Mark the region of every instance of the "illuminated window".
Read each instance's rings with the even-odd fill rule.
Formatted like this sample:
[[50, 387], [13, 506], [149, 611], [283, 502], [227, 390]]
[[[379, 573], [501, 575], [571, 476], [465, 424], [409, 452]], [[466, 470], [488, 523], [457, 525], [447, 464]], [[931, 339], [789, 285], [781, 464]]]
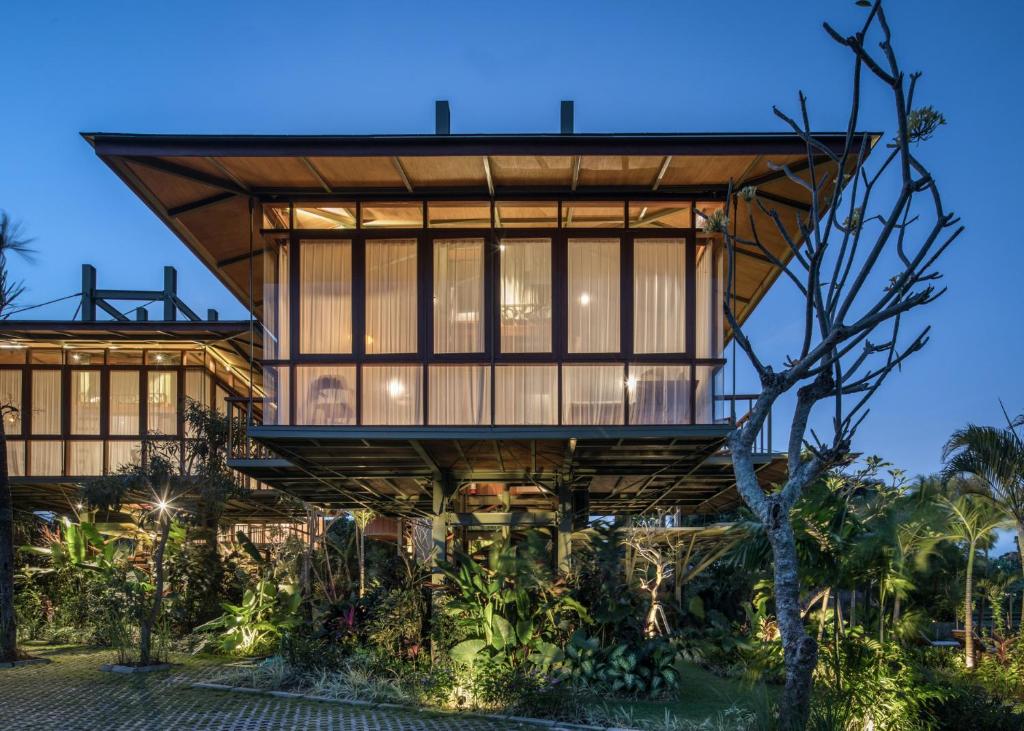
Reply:
[[570, 365], [562, 366], [563, 394], [563, 408], [562, 423], [578, 425], [614, 425], [623, 423], [624, 408], [625, 370], [622, 364], [600, 364]]
[[568, 337], [569, 353], [580, 353], [619, 352], [621, 348], [620, 337], [620, 248], [618, 239], [570, 239], [568, 243]]
[[56, 370], [33, 370], [32, 375], [32, 392], [31, 425], [32, 433], [38, 435], [56, 435], [61, 433], [61, 409], [62, 401], [61, 372]]
[[126, 371], [113, 369], [110, 373], [110, 404], [109, 429], [111, 434], [118, 435], [137, 435], [140, 431], [139, 409], [140, 405], [139, 389], [140, 385], [140, 372], [133, 370]]
[[413, 239], [367, 241], [366, 246], [366, 310], [365, 314], [366, 332], [365, 352], [369, 354], [398, 353], [413, 353], [417, 351], [417, 241]]
[[501, 350], [505, 353], [531, 353], [550, 352], [552, 347], [552, 293], [551, 270], [551, 239], [503, 239], [499, 245], [501, 277], [500, 288]]
[[686, 351], [686, 315], [685, 304], [686, 286], [685, 259], [686, 245], [683, 239], [643, 239], [635, 241], [634, 252], [634, 351], [638, 353], [681, 353]]
[[471, 353], [484, 351], [484, 244], [482, 239], [453, 239], [434, 241], [434, 353]]
[[95, 435], [100, 433], [100, 412], [101, 404], [100, 371], [96, 370], [72, 370], [71, 375], [70, 387], [71, 417], [71, 433], [78, 435]]
[[154, 434], [173, 435], [178, 433], [177, 422], [178, 415], [177, 396], [177, 371], [151, 371], [147, 373], [148, 383], [148, 397], [147, 406], [148, 410], [147, 427], [148, 432]]
[[558, 423], [558, 367], [554, 365], [500, 365], [495, 367], [495, 423], [503, 425], [552, 425]]
[[364, 366], [362, 372], [362, 411], [363, 423], [367, 425], [417, 425], [423, 423], [422, 368], [418, 365], [389, 365], [385, 366]]
[[491, 396], [489, 367], [480, 365], [431, 365], [429, 373], [429, 423], [439, 425], [486, 425], [490, 423], [490, 406]]
[[296, 368], [296, 425], [354, 425], [356, 421], [356, 402], [355, 398], [356, 376], [355, 366], [301, 366]]
[[323, 354], [352, 353], [352, 258], [350, 241], [319, 241], [307, 240], [302, 242], [300, 250], [300, 318], [301, 322], [300, 345], [302, 353]]

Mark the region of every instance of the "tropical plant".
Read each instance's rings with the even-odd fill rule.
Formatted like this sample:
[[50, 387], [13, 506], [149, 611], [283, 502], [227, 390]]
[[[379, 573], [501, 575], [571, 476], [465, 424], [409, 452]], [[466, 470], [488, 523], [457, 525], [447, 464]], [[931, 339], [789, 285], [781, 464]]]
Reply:
[[[13, 505], [10, 487], [4, 419], [16, 416], [17, 409], [11, 404], [15, 399], [14, 394], [0, 394], [0, 662], [14, 660], [17, 656], [17, 635], [14, 592], [15, 558]], [[32, 252], [29, 246], [31, 240], [23, 235], [20, 225], [12, 220], [5, 211], [0, 211], [0, 319], [7, 319], [12, 313], [12, 308], [24, 291], [24, 284], [11, 278], [8, 268], [8, 258], [13, 253], [29, 259]]]
[[[1022, 572], [1024, 572], [1024, 440], [1020, 430], [1024, 425], [1024, 414], [1011, 419], [1004, 410], [1007, 424], [1005, 428], [970, 424], [954, 433], [943, 447], [943, 458], [946, 462], [944, 473], [949, 478], [959, 475], [970, 475], [982, 481], [988, 494], [1014, 521]], [[1024, 595], [1022, 595], [1021, 616], [1024, 620]]]
[[[301, 624], [299, 612], [302, 598], [298, 586], [294, 584], [279, 584], [267, 579], [259, 579], [253, 586], [245, 590], [241, 603], [237, 605], [226, 603], [222, 605], [224, 612], [221, 616], [196, 628], [196, 632], [217, 633], [213, 643], [223, 652], [245, 656], [261, 655], [275, 649], [285, 633]], [[202, 642], [199, 649], [207, 647], [210, 643]]]
[[492, 546], [486, 566], [463, 553], [456, 554], [453, 562], [441, 564], [441, 570], [451, 581], [455, 593], [446, 606], [469, 638], [450, 648], [449, 655], [458, 662], [469, 665], [483, 658], [505, 662], [513, 667], [525, 663], [544, 668], [562, 660], [565, 655], [554, 641], [569, 635], [570, 620], [589, 622], [589, 616], [583, 606], [573, 598], [562, 580], [556, 581], [538, 559], [539, 549], [534, 545], [515, 546], [500, 541]]
[[594, 695], [605, 694], [634, 697], [656, 697], [676, 690], [679, 685], [679, 673], [676, 667], [682, 656], [673, 644], [663, 639], [649, 639], [634, 648], [622, 643], [606, 648], [601, 647], [597, 637], [588, 637], [580, 628], [573, 635], [565, 650], [565, 656], [560, 672], [574, 687]]

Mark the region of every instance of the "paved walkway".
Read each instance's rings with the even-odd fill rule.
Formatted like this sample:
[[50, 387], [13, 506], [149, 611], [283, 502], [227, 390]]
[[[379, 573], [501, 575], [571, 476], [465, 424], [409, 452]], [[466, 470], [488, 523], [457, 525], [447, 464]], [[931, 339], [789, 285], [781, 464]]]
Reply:
[[31, 729], [35, 731], [161, 731], [182, 729], [212, 731], [279, 731], [298, 729], [360, 731], [392, 730], [429, 731], [457, 728], [461, 731], [492, 731], [528, 728], [517, 724], [504, 724], [484, 719], [450, 717], [381, 709], [368, 709], [298, 700], [191, 689], [189, 683], [211, 678], [218, 666], [190, 660], [168, 672], [125, 676], [101, 672], [98, 666], [112, 659], [111, 653], [83, 648], [29, 648], [34, 656], [49, 657], [53, 663], [0, 671], [0, 729]]

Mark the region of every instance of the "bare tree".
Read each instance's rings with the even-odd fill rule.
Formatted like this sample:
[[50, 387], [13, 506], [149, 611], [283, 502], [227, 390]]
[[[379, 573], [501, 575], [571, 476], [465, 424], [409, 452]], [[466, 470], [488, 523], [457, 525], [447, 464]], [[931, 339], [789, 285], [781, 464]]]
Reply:
[[[7, 394], [0, 394], [0, 662], [15, 660], [17, 656], [16, 639], [16, 622], [14, 604], [13, 504], [9, 480], [4, 419], [17, 413], [17, 409], [10, 401]], [[9, 319], [13, 306], [24, 291], [23, 283], [11, 279], [7, 266], [9, 253], [15, 253], [26, 257], [30, 255], [29, 239], [23, 236], [19, 225], [10, 219], [6, 212], [0, 211], [0, 319]]]
[[[728, 438], [740, 495], [765, 526], [773, 554], [776, 610], [784, 649], [786, 676], [780, 719], [783, 728], [802, 728], [806, 725], [818, 647], [801, 620], [798, 563], [790, 512], [803, 490], [827, 470], [848, 460], [852, 441], [868, 411], [867, 405], [885, 379], [928, 342], [928, 326], [909, 339], [902, 336], [900, 326], [903, 316], [936, 300], [945, 290], [936, 289], [935, 262], [962, 231], [955, 216], [945, 209], [936, 182], [916, 154], [918, 144], [930, 138], [945, 119], [930, 106], [914, 107], [918, 73], [905, 74], [897, 59], [881, 0], [874, 2], [860, 31], [844, 37], [826, 23], [823, 28], [838, 43], [853, 53], [852, 98], [843, 147], [827, 144], [811, 132], [806, 96], [799, 94], [800, 118], [796, 120], [776, 108], [773, 112], [806, 143], [806, 162], [773, 167], [806, 192], [810, 205], [795, 215], [796, 234], [785, 225], [794, 218], [792, 210], [776, 208], [774, 196], [760, 195], [755, 188], [729, 189], [727, 213], [712, 223], [725, 241], [729, 273], [725, 296], [726, 317], [738, 347], [745, 352], [760, 380], [760, 393], [748, 417]], [[770, 259], [805, 299], [803, 336], [778, 368], [762, 360], [733, 310], [733, 273], [736, 254], [744, 249]], [[757, 437], [779, 397], [793, 390], [797, 394], [787, 444], [788, 476], [779, 488], [768, 492], [759, 485], [752, 457]], [[873, 80], [884, 87], [897, 130], [870, 164], [864, 162], [875, 140], [858, 130], [862, 81]], [[822, 438], [808, 427], [813, 408], [823, 401], [831, 406], [831, 437]], [[784, 243], [785, 257], [764, 245], [768, 231]]]
[[669, 628], [660, 597], [662, 587], [665, 581], [673, 576], [675, 564], [679, 551], [678, 541], [655, 526], [643, 526], [632, 528], [625, 543], [635, 557], [643, 566], [642, 570], [633, 573], [641, 589], [648, 594], [649, 606], [645, 620], [644, 631], [646, 637], [654, 637], [661, 633], [668, 634]]

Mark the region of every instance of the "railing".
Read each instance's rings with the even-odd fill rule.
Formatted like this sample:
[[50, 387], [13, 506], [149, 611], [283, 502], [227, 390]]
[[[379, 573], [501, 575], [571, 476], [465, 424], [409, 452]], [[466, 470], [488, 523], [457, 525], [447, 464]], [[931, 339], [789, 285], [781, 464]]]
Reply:
[[[726, 404], [726, 417], [729, 423], [739, 427], [746, 422], [760, 394], [724, 394], [716, 397]], [[772, 413], [770, 409], [767, 418], [755, 438], [753, 447], [755, 453], [766, 454], [772, 453]]]
[[[273, 453], [263, 445], [256, 442], [248, 435], [248, 418], [233, 418], [229, 420], [228, 451], [229, 459], [269, 459], [274, 457]], [[231, 409], [236, 404], [241, 406], [243, 413], [250, 414], [249, 404], [253, 400], [248, 397], [229, 397], [227, 401]]]

